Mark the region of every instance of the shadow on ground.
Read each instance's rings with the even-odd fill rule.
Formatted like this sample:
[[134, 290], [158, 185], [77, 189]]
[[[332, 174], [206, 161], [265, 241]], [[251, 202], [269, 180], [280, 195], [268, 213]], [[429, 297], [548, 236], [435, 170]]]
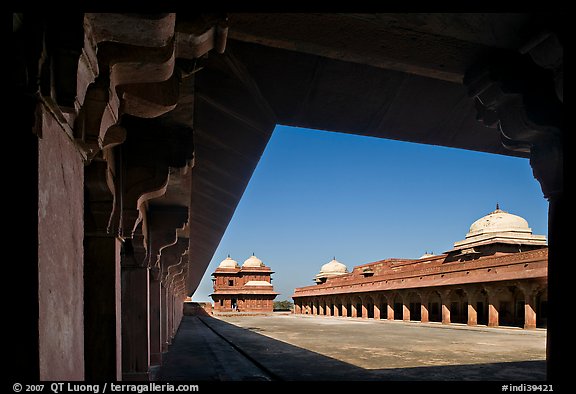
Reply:
[[[184, 317], [174, 342], [166, 356], [156, 380], [192, 380], [196, 381], [241, 380], [316, 381], [508, 381], [545, 380], [546, 361], [531, 361], [439, 366], [429, 366], [406, 368], [398, 368], [366, 369], [244, 329], [221, 320], [204, 315]], [[230, 348], [224, 352], [217, 349]]]

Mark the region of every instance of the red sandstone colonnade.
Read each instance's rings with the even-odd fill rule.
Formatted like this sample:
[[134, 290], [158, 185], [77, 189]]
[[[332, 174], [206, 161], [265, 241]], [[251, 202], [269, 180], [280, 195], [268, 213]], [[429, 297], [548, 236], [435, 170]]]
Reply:
[[385, 291], [302, 297], [295, 299], [294, 313], [321, 316], [346, 317], [366, 319], [435, 322], [446, 324], [460, 323], [471, 326], [484, 325], [491, 327], [512, 326], [530, 329], [546, 327], [547, 289], [545, 283], [535, 282], [491, 283], [483, 284]]

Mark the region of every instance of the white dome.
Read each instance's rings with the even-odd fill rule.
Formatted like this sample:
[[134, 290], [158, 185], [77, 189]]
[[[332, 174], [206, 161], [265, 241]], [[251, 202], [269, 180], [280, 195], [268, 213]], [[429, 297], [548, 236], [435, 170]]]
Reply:
[[542, 235], [534, 235], [526, 220], [519, 216], [511, 214], [500, 209], [497, 204], [496, 210], [473, 222], [464, 240], [459, 241], [454, 243], [454, 248], [452, 251], [469, 249], [478, 246], [501, 243], [508, 244], [523, 245], [546, 246], [546, 237]]
[[237, 261], [234, 260], [229, 256], [219, 264], [218, 268], [237, 268], [239, 267]]
[[472, 224], [466, 237], [467, 238], [483, 234], [492, 233], [511, 232], [532, 233], [531, 228], [529, 228], [528, 222], [523, 218], [519, 216], [511, 214], [498, 208], [496, 210], [477, 220]]
[[255, 255], [251, 255], [242, 265], [242, 267], [253, 268], [260, 268], [265, 266], [263, 262], [258, 258]]
[[348, 271], [346, 266], [335, 259], [334, 259], [329, 262], [325, 264], [321, 267], [320, 274], [340, 274], [347, 273]]

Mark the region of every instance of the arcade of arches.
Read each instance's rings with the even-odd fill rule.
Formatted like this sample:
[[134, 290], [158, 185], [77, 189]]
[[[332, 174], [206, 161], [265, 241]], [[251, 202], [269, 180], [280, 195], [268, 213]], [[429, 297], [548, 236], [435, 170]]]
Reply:
[[532, 234], [527, 222], [522, 218], [501, 210], [497, 206], [496, 210], [474, 222], [464, 240], [454, 243], [454, 249], [438, 256], [427, 254], [418, 259], [388, 259], [355, 267], [349, 274], [345, 265], [334, 259], [323, 266], [315, 279], [317, 285], [295, 289], [293, 297], [295, 304], [294, 314], [303, 314], [427, 322], [458, 323], [471, 325], [504, 326], [515, 326], [529, 329], [547, 326], [547, 279], [548, 251], [544, 237]]
[[532, 282], [528, 283], [504, 282], [497, 284], [419, 288], [410, 290], [397, 290], [335, 295], [299, 297], [295, 304], [295, 313], [316, 315], [411, 321], [451, 323], [461, 323], [469, 325], [506, 326], [515, 326], [529, 329], [546, 326], [546, 315], [547, 293], [545, 283]]

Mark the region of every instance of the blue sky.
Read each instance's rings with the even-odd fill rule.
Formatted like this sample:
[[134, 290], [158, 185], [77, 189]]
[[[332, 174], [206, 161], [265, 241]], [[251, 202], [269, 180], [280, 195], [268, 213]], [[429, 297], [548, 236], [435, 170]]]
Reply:
[[426, 252], [441, 253], [450, 249], [455, 241], [463, 240], [472, 222], [494, 210], [498, 201], [501, 209], [525, 218], [535, 234], [547, 235], [547, 203], [526, 159], [435, 146], [284, 126], [277, 126], [193, 299], [197, 301], [209, 301], [212, 290], [211, 273], [228, 254], [241, 264], [253, 253], [274, 270], [273, 281], [276, 291], [281, 293], [275, 300], [290, 299], [294, 288], [313, 284], [312, 279], [323, 265], [335, 257], [350, 269], [354, 266], [387, 258], [417, 258]]

